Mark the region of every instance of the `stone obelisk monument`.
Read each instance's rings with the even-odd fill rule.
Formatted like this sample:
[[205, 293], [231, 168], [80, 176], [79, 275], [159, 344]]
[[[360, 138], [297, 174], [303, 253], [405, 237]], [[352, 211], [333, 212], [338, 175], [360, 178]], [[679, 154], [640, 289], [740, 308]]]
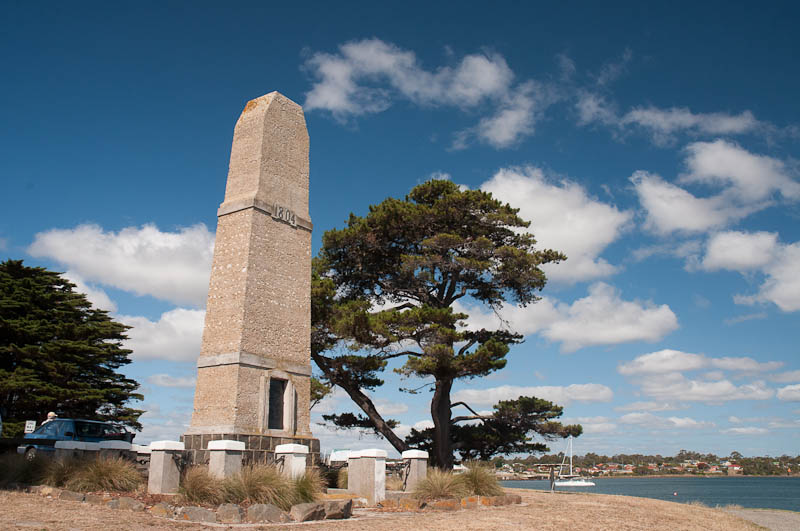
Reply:
[[246, 442], [246, 461], [267, 462], [276, 445], [293, 442], [310, 446], [312, 455], [319, 452], [319, 441], [312, 438], [309, 425], [310, 377], [310, 335], [311, 223], [309, 215], [309, 140], [302, 108], [276, 91], [248, 102], [235, 126], [224, 201], [219, 208], [215, 246], [191, 424], [183, 439], [193, 461], [204, 462], [208, 440], [229, 439]]

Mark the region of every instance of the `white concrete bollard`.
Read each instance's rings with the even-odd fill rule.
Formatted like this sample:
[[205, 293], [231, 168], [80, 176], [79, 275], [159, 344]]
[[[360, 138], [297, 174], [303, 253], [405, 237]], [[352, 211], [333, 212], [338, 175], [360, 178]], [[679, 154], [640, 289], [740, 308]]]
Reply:
[[385, 499], [386, 465], [387, 451], [378, 449], [359, 450], [356, 462], [356, 466], [348, 472], [348, 490], [367, 499], [369, 505], [375, 505]]
[[210, 454], [209, 463], [209, 474], [219, 479], [224, 479], [232, 476], [240, 471], [242, 466], [243, 453], [245, 449], [245, 442], [229, 440], [216, 440], [214, 441], [209, 441], [207, 448]]
[[86, 449], [86, 443], [81, 441], [57, 441], [53, 444], [55, 449], [54, 454], [55, 459], [60, 460], [75, 457], [81, 457]]
[[429, 456], [428, 452], [420, 450], [407, 450], [402, 453], [401, 456], [406, 466], [406, 475], [404, 479], [405, 492], [411, 492], [419, 481], [425, 479], [427, 474], [427, 465]]
[[282, 444], [275, 447], [275, 455], [276, 461], [282, 458], [283, 462], [281, 469], [283, 474], [291, 478], [296, 478], [305, 474], [307, 457], [309, 451], [309, 447], [304, 445], [294, 444]]
[[130, 442], [119, 440], [110, 440], [106, 441], [100, 441], [98, 444], [100, 455], [102, 457], [110, 457], [112, 458], [128, 456], [132, 455], [132, 445]]
[[359, 451], [350, 451], [348, 457], [348, 466], [347, 489], [350, 492], [355, 494], [360, 492], [361, 487], [358, 481], [362, 479], [362, 475], [360, 472], [360, 467], [361, 463]]
[[150, 461], [148, 481], [148, 493], [153, 494], [177, 494], [180, 482], [180, 469], [174, 457], [180, 455], [185, 448], [184, 443], [175, 441], [155, 441], [150, 444]]

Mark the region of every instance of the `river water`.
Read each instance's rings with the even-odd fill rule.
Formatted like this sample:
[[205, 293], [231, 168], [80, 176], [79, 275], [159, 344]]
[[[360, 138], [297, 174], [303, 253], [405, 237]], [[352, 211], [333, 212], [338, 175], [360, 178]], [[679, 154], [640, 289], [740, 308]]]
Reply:
[[[734, 504], [747, 508], [767, 508], [800, 511], [800, 477], [689, 477], [661, 478], [630, 477], [626, 478], [594, 478], [596, 487], [555, 487], [559, 490], [643, 497], [684, 503], [698, 501], [712, 507]], [[550, 486], [548, 480], [532, 480], [530, 481], [501, 481], [504, 487], [549, 490]]]

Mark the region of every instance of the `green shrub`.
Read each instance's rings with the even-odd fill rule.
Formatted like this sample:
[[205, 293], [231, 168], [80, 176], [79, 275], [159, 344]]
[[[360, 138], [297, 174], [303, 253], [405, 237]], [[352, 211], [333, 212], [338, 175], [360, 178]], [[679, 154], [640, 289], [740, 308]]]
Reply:
[[489, 496], [496, 496], [503, 493], [503, 489], [499, 484], [493, 471], [485, 464], [479, 461], [472, 461], [464, 463], [467, 469], [457, 477], [462, 481], [469, 492], [474, 495]]
[[14, 484], [37, 484], [41, 482], [44, 475], [45, 469], [49, 463], [48, 459], [41, 457], [31, 460], [26, 459], [24, 455], [17, 454], [0, 455], [0, 488], [7, 488]]
[[143, 481], [142, 475], [136, 470], [135, 466], [131, 461], [120, 458], [111, 458], [99, 457], [85, 461], [79, 466], [75, 467], [74, 472], [63, 484], [66, 489], [76, 491], [116, 491], [129, 492], [135, 490]]
[[460, 498], [469, 495], [470, 493], [464, 481], [458, 475], [454, 474], [450, 471], [443, 471], [439, 469], [433, 468], [428, 470], [426, 478], [418, 482], [415, 487], [414, 492], [415, 497], [425, 500], [430, 500], [448, 498]]
[[194, 466], [187, 469], [182, 476], [179, 491], [179, 496], [183, 501], [195, 503], [216, 504], [221, 503], [223, 499], [223, 494], [219, 480], [211, 476], [206, 467]]

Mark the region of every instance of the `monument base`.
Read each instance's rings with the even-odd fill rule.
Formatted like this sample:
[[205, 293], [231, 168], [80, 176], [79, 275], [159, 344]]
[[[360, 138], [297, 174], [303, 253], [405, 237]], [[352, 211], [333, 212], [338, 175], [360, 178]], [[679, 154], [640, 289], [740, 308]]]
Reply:
[[246, 448], [243, 454], [243, 464], [272, 464], [275, 459], [275, 448], [282, 444], [300, 444], [308, 447], [307, 466], [318, 466], [320, 458], [320, 443], [318, 439], [305, 437], [284, 437], [255, 434], [234, 434], [216, 433], [212, 434], [186, 434], [180, 437], [185, 446], [185, 454], [190, 465], [207, 465], [210, 458], [210, 453], [207, 449], [209, 441], [218, 440], [230, 440], [244, 442]]

